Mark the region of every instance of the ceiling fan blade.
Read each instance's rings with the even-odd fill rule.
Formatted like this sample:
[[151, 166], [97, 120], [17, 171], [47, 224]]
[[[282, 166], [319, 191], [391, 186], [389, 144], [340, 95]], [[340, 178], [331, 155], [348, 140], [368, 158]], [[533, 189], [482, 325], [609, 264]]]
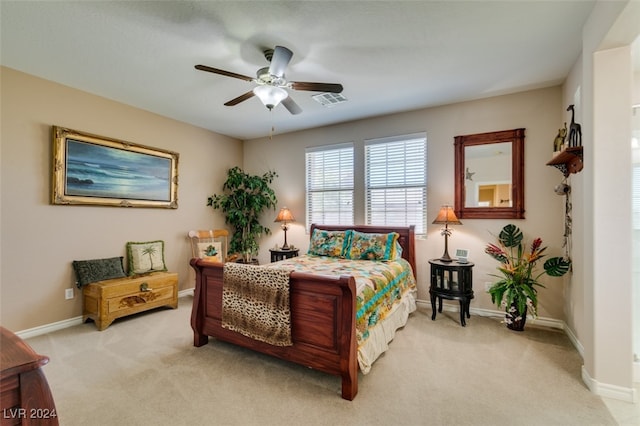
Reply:
[[309, 91], [325, 92], [336, 93], [340, 93], [343, 91], [343, 87], [341, 84], [327, 83], [301, 82], [291, 82], [290, 84], [292, 89], [296, 90]]
[[284, 99], [281, 103], [291, 114], [296, 115], [302, 112], [302, 110], [294, 100], [289, 96], [288, 97]]
[[282, 77], [286, 68], [290, 61], [293, 55], [292, 51], [285, 47], [281, 46], [276, 46], [274, 50], [269, 69], [270, 74], [278, 77]]
[[230, 77], [236, 78], [251, 82], [255, 78], [247, 76], [215, 68], [204, 65], [196, 65], [195, 68], [202, 71], [205, 71]]
[[254, 92], [252, 90], [250, 91], [245, 93], [229, 101], [224, 104], [226, 106], [234, 106], [254, 96]]

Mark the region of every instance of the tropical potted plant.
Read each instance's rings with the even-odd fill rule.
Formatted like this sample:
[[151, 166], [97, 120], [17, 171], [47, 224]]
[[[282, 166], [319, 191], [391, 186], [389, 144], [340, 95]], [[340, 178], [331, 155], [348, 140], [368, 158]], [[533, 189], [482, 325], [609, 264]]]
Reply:
[[207, 204], [215, 209], [221, 209], [225, 214], [225, 222], [234, 228], [232, 237], [229, 246], [231, 252], [241, 254], [244, 262], [249, 263], [254, 255], [258, 253], [259, 245], [258, 241], [262, 234], [270, 234], [270, 229], [260, 224], [259, 219], [264, 210], [270, 208], [275, 210], [277, 199], [274, 191], [269, 186], [277, 175], [274, 171], [270, 171], [260, 176], [247, 174], [238, 167], [234, 167], [228, 170], [227, 178], [223, 185], [223, 193], [209, 196]]
[[497, 245], [489, 243], [484, 252], [500, 262], [498, 269], [501, 275], [492, 275], [499, 279], [488, 290], [494, 304], [505, 309], [505, 322], [508, 328], [513, 330], [522, 331], [525, 325], [528, 310], [534, 318], [537, 314], [538, 299], [537, 294], [537, 287], [545, 287], [538, 281], [544, 274], [555, 277], [564, 276], [570, 269], [572, 260], [561, 257], [548, 258], [544, 263], [542, 271], [536, 272], [537, 263], [542, 260], [547, 247], [543, 247], [541, 238], [535, 238], [526, 252], [523, 233], [516, 225], [510, 224], [504, 226], [497, 238]]

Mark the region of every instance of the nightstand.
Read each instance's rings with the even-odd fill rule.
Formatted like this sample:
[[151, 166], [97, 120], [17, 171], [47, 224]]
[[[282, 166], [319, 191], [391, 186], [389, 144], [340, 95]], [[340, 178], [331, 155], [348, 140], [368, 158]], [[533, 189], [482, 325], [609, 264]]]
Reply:
[[444, 262], [439, 259], [428, 260], [431, 266], [430, 281], [430, 296], [432, 308], [432, 320], [436, 319], [436, 299], [438, 299], [438, 312], [442, 313], [442, 299], [454, 300], [458, 300], [460, 305], [460, 322], [463, 327], [466, 326], [465, 317], [470, 318], [469, 308], [470, 302], [474, 297], [472, 285], [472, 269], [474, 264], [470, 262], [465, 263], [461, 263], [457, 261]]
[[281, 260], [288, 259], [293, 257], [297, 257], [299, 254], [299, 249], [289, 249], [285, 250], [281, 249], [270, 249], [271, 257], [271, 262], [275, 262]]

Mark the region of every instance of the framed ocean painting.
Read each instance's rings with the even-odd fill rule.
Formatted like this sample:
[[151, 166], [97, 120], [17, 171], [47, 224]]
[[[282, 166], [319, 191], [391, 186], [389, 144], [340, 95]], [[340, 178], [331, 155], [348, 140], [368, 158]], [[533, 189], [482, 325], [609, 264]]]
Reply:
[[68, 129], [53, 125], [53, 160], [52, 203], [66, 205], [100, 205], [107, 206], [177, 208], [178, 168], [179, 154], [171, 151], [154, 148]]

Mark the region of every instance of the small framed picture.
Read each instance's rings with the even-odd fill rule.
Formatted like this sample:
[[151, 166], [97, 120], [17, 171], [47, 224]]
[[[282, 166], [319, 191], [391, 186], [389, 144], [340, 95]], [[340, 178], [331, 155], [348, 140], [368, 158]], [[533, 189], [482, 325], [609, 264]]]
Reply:
[[456, 249], [456, 253], [455, 255], [459, 263], [468, 263], [468, 258], [469, 250], [467, 249]]

